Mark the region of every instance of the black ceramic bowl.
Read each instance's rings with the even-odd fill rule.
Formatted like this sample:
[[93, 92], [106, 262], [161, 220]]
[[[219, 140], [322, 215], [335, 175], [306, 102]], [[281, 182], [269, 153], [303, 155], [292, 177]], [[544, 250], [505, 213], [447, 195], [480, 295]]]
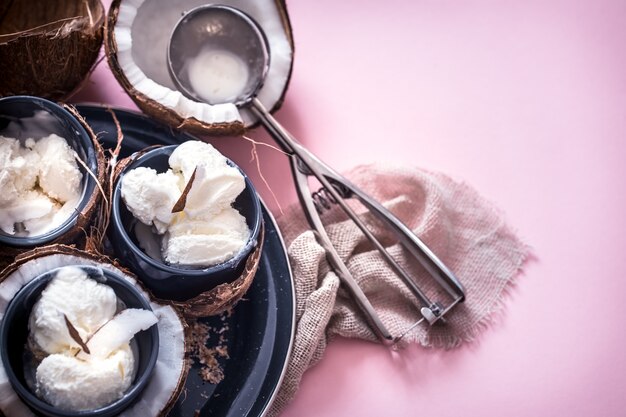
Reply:
[[[255, 189], [248, 177], [241, 171], [247, 185], [232, 206], [244, 216], [251, 233], [248, 241], [241, 251], [232, 258], [222, 263], [204, 268], [197, 268], [169, 265], [161, 260], [157, 260], [147, 255], [140, 247], [134, 233], [134, 226], [138, 222], [128, 210], [121, 197], [121, 184], [124, 173], [138, 167], [154, 168], [159, 173], [166, 172], [169, 168], [168, 160], [177, 145], [171, 145], [149, 151], [128, 165], [117, 180], [113, 195], [110, 238], [117, 257], [129, 266], [141, 279], [146, 286], [159, 298], [181, 301], [187, 300], [203, 292], [208, 291], [220, 284], [234, 280], [242, 273], [247, 259], [256, 246], [262, 224], [262, 215], [260, 201]], [[231, 166], [237, 166], [229, 160]]]
[[[65, 138], [69, 144], [94, 174], [98, 172], [95, 148], [90, 137], [78, 120], [66, 110], [55, 103], [42, 98], [27, 96], [13, 96], [11, 97], [0, 98], [0, 135], [21, 139], [33, 138], [36, 140], [53, 133]], [[76, 224], [78, 215], [86, 205], [96, 186], [96, 182], [79, 163], [79, 168], [83, 174], [82, 182], [83, 192], [76, 211], [60, 226], [42, 235], [19, 237], [8, 234], [0, 230], [0, 244], [8, 246], [25, 248], [39, 246], [51, 242], [68, 232]]]
[[[27, 341], [29, 316], [34, 305], [42, 292], [60, 268], [57, 268], [37, 277], [24, 286], [10, 302], [0, 325], [0, 354], [4, 368], [15, 391], [26, 404], [41, 415], [52, 417], [110, 417], [116, 415], [133, 403], [149, 381], [158, 356], [159, 344], [158, 327], [155, 325], [144, 331], [137, 333], [134, 337], [137, 349], [135, 360], [137, 368], [135, 379], [126, 393], [118, 400], [104, 407], [95, 410], [75, 412], [60, 410], [40, 399], [28, 388], [25, 377], [24, 349]], [[151, 310], [150, 304], [140, 292], [128, 281], [110, 271], [90, 266], [79, 266], [92, 278], [111, 287], [127, 308], [138, 308]]]

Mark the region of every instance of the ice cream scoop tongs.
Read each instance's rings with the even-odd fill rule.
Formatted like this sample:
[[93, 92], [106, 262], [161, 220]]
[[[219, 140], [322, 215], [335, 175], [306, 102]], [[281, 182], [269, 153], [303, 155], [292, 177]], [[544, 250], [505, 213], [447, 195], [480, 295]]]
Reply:
[[[464, 300], [465, 292], [460, 282], [435, 254], [405, 225], [382, 205], [323, 162], [300, 144], [279, 124], [258, 99], [256, 95], [263, 83], [269, 66], [269, 47], [261, 28], [251, 17], [239, 10], [228, 6], [206, 5], [193, 9], [183, 16], [174, 29], [168, 51], [168, 61], [171, 76], [182, 92], [193, 99], [203, 101], [193, 89], [184, 73], [186, 61], [197, 55], [202, 46], [219, 43], [220, 48], [241, 57], [244, 62], [248, 63], [250, 76], [246, 87], [233, 103], [240, 107], [248, 107], [284, 151], [290, 155], [291, 168], [300, 201], [318, 242], [325, 249], [328, 261], [380, 340], [387, 344], [395, 343], [415, 327], [424, 321], [431, 325], [437, 322], [443, 322], [447, 312]], [[420, 319], [400, 335], [391, 334], [347, 267], [340, 257], [328, 236], [320, 214], [332, 204], [337, 204], [358, 227], [420, 303]], [[451, 300], [445, 305], [438, 300], [431, 300], [391, 255], [346, 202], [350, 198], [355, 198], [394, 234], [397, 239], [434, 279]], [[311, 193], [308, 181], [313, 175], [323, 187], [315, 193]], [[220, 31], [219, 27], [229, 27], [229, 31]], [[219, 29], [214, 31], [201, 29], [208, 27]], [[176, 47], [183, 44], [184, 48]]]

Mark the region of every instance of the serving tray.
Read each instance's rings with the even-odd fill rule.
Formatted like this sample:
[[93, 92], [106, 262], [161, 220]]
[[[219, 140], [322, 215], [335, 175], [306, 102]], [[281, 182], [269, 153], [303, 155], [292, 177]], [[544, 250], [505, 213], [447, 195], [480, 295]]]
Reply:
[[[219, 360], [224, 372], [224, 379], [216, 385], [204, 382], [200, 376], [200, 364], [194, 362], [185, 383], [185, 388], [169, 415], [173, 417], [214, 416], [261, 416], [266, 413], [277, 391], [285, 371], [293, 340], [295, 321], [295, 296], [291, 272], [284, 244], [277, 224], [266, 206], [262, 205], [265, 227], [264, 245], [258, 271], [249, 290], [230, 316], [202, 319], [211, 327], [225, 330], [222, 334], [225, 338], [229, 358]], [[177, 144], [195, 137], [160, 124], [139, 113], [113, 108], [114, 112], [120, 123], [124, 137], [120, 159], [146, 147], [157, 144], [166, 145]], [[111, 113], [104, 107], [96, 105], [76, 105], [78, 110], [92, 128], [105, 148], [113, 148], [117, 140], [117, 130]], [[207, 345], [216, 344], [217, 340], [210, 340]]]

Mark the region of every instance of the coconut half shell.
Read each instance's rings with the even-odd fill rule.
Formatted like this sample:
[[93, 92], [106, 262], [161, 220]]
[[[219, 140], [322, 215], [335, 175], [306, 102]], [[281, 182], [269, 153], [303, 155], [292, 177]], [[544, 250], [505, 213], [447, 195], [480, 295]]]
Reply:
[[[136, 104], [147, 114], [174, 127], [198, 134], [223, 135], [239, 135], [256, 122], [256, 118], [246, 109], [238, 109], [232, 104], [211, 105], [190, 100], [177, 90], [170, 78], [166, 60], [169, 37], [175, 25], [185, 11], [206, 3], [206, 0], [181, 0], [174, 2], [167, 0], [114, 0], [110, 6], [105, 37], [105, 49], [110, 68], [119, 82]], [[266, 34], [270, 48], [270, 66], [266, 81], [257, 96], [265, 107], [275, 112], [282, 103], [292, 71], [294, 45], [285, 0], [257, 0], [253, 1], [225, 0], [218, 3], [239, 8], [254, 18]]]
[[[136, 403], [124, 411], [123, 415], [129, 417], [150, 417], [165, 416], [173, 406], [183, 389], [188, 371], [186, 360], [187, 347], [186, 343], [187, 325], [176, 309], [167, 304], [160, 303], [151, 298], [132, 274], [107, 258], [86, 252], [64, 245], [53, 245], [36, 249], [18, 256], [17, 260], [0, 272], [0, 322], [10, 301], [22, 287], [36, 277], [54, 268], [70, 265], [89, 265], [112, 271], [122, 276], [138, 288], [151, 303], [151, 307], [158, 318], [159, 338], [159, 355], [151, 379]], [[32, 412], [19, 398], [13, 390], [1, 362], [0, 364], [0, 415], [21, 417], [34, 416]]]
[[78, 88], [89, 73], [97, 58], [103, 39], [105, 16], [104, 8], [99, 0], [56, 0], [52, 2], [45, 0], [2, 0], [0, 4], [0, 80], [0, 96], [23, 95], [33, 95], [55, 100], [68, 98]]
[[[86, 173], [83, 175], [92, 175], [96, 180], [98, 184], [94, 189], [87, 203], [78, 215], [76, 223], [70, 230], [53, 241], [48, 244], [77, 244], [82, 248], [92, 233], [90, 224], [100, 205], [103, 195], [100, 187], [104, 189], [106, 182], [106, 160], [104, 151], [95, 134], [91, 128], [75, 108], [69, 105], [63, 105], [80, 123], [84, 127], [91, 139], [95, 150], [97, 163], [97, 172]], [[30, 248], [22, 248], [0, 245], [0, 269], [13, 262], [15, 257], [22, 253], [30, 251]]]

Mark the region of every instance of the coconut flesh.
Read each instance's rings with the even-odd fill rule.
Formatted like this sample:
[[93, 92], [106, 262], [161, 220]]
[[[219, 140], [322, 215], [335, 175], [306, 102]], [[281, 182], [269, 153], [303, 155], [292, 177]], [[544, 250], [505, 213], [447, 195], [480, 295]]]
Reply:
[[[177, 90], [168, 72], [167, 49], [171, 32], [183, 13], [195, 7], [206, 4], [206, 0], [125, 0], [114, 2], [111, 8], [108, 32], [107, 53], [112, 70], [125, 89], [143, 110], [149, 114], [171, 124], [176, 119], [184, 127], [186, 120], [195, 119], [202, 128], [193, 130], [208, 133], [238, 133], [255, 122], [256, 118], [247, 109], [239, 109], [232, 103], [212, 105], [191, 100]], [[280, 103], [287, 87], [292, 67], [293, 49], [290, 30], [284, 3], [277, 0], [258, 0], [253, 2], [242, 0], [227, 0], [219, 3], [241, 9], [257, 21], [267, 36], [270, 50], [270, 67], [264, 84], [257, 96], [267, 109], [276, 109]], [[114, 12], [117, 8], [117, 20]], [[114, 24], [111, 30], [112, 18]], [[191, 123], [192, 128], [197, 123]]]
[[[165, 415], [175, 402], [183, 387], [187, 371], [185, 364], [185, 325], [178, 312], [172, 306], [151, 301], [150, 305], [154, 313], [158, 318], [159, 340], [159, 349], [158, 358], [150, 381], [136, 402], [120, 415], [131, 417], [148, 417]], [[93, 256], [65, 246], [58, 245], [52, 250], [41, 250], [41, 256], [36, 254], [16, 268], [7, 267], [0, 278], [0, 323], [10, 302], [20, 289], [34, 278], [60, 266], [77, 265], [87, 265], [109, 270], [125, 278], [138, 289], [150, 301], [149, 296], [132, 276], [118, 268]], [[20, 399], [12, 388], [2, 363], [0, 361], [0, 413], [8, 417], [36, 417], [33, 413]]]

